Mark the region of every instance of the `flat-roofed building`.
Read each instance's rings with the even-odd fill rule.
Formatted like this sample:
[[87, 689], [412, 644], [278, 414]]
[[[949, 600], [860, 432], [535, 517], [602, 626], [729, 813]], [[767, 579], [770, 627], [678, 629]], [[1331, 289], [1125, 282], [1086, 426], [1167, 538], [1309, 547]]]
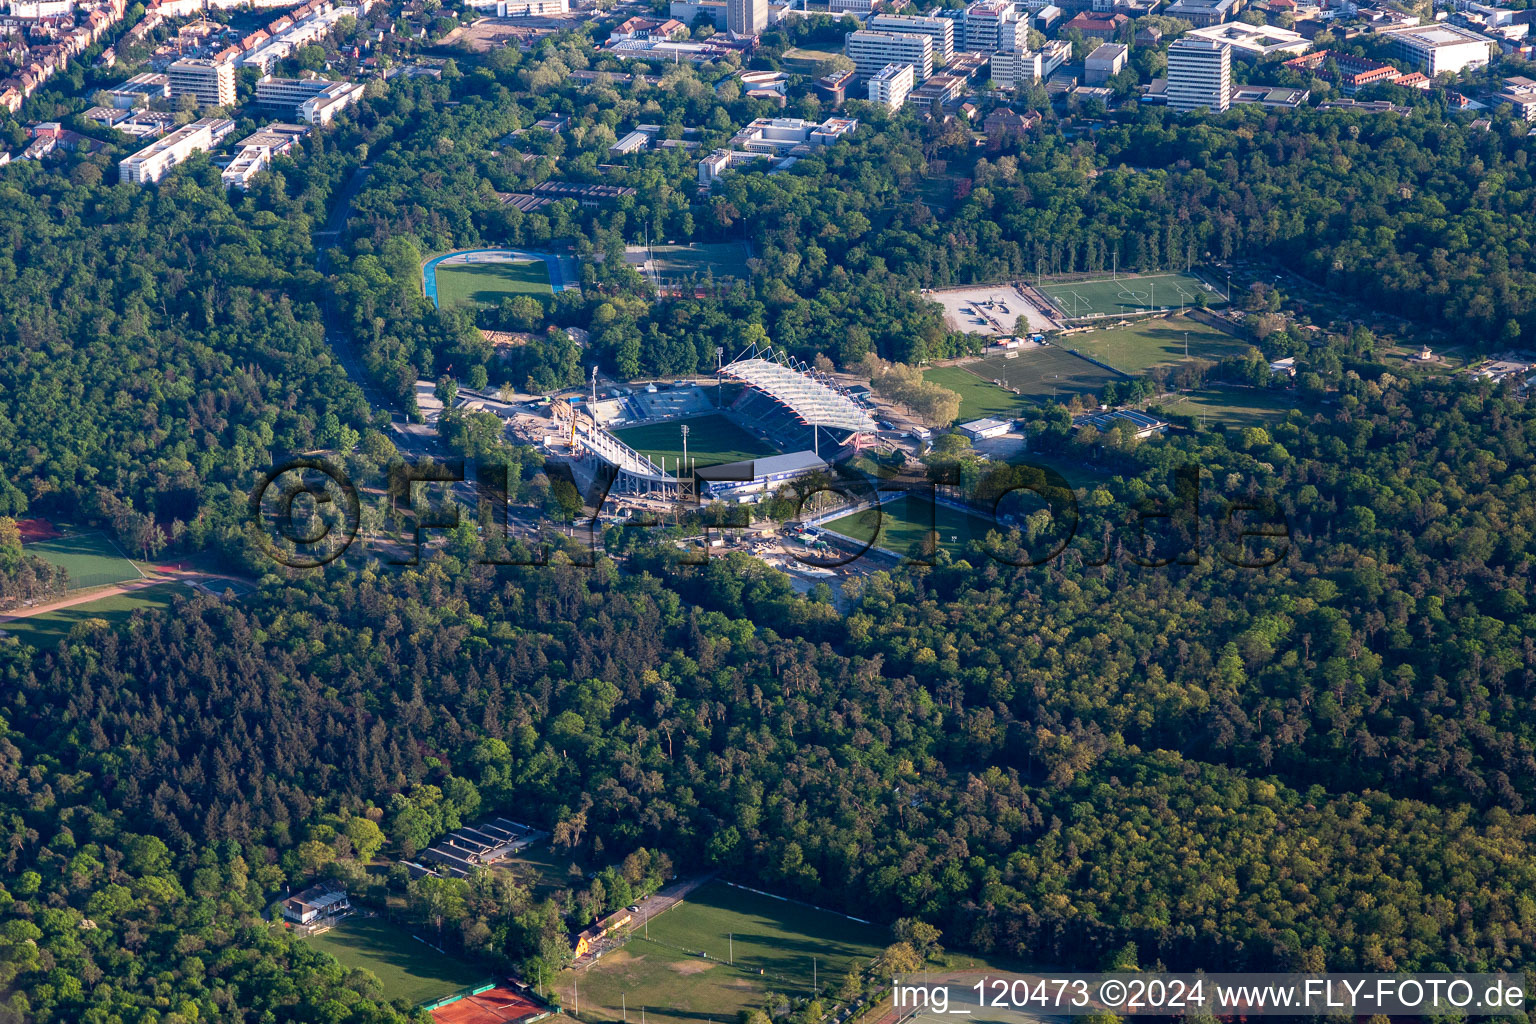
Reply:
[[124, 159], [120, 164], [120, 183], [147, 184], [157, 182], [174, 167], [188, 159], [196, 153], [210, 151], [235, 128], [232, 120], [216, 118], [202, 118], [169, 133], [138, 152]]
[[848, 34], [845, 41], [845, 55], [854, 62], [859, 78], [868, 79], [878, 73], [889, 63], [902, 63], [912, 65], [917, 81], [923, 81], [932, 75], [934, 63], [932, 37], [924, 34], [910, 33], [898, 33], [860, 30]]
[[962, 20], [965, 50], [988, 53], [1014, 49], [1018, 24], [1017, 10], [1012, 0], [979, 0], [965, 8]]
[[1188, 21], [1197, 28], [1219, 24], [1227, 21], [1239, 13], [1243, 6], [1241, 0], [1176, 0], [1163, 13], [1167, 16]]
[[768, 26], [768, 0], [727, 0], [727, 31], [734, 37], [743, 38], [759, 36]]
[[758, 118], [737, 132], [731, 141], [731, 148], [780, 156], [792, 155], [799, 147], [814, 148], [831, 144], [850, 134], [856, 129], [858, 121], [847, 118], [830, 118], [820, 123], [798, 118]]
[[900, 16], [881, 13], [870, 18], [866, 28], [872, 31], [908, 33], [928, 35], [933, 39], [933, 52], [937, 61], [948, 61], [955, 51], [954, 21], [947, 18], [927, 16]]
[[1084, 60], [1084, 81], [1091, 86], [1103, 85], [1124, 68], [1127, 60], [1128, 48], [1122, 44], [1112, 43], [1104, 43], [1095, 48]]
[[1536, 121], [1536, 80], [1523, 77], [1506, 77], [1504, 81], [1504, 88], [1492, 96], [1494, 105], [1505, 103], [1511, 104], [1516, 116], [1527, 121]]
[[221, 179], [227, 188], [247, 189], [254, 177], [269, 166], [273, 158], [290, 152], [298, 142], [312, 130], [308, 126], [282, 123], [273, 123], [242, 140], [239, 144], [240, 148], [235, 157], [221, 175]]
[[114, 108], [126, 110], [145, 105], [150, 101], [169, 99], [171, 95], [170, 80], [167, 75], [154, 73], [141, 73], [106, 91]]
[[1305, 105], [1310, 95], [1308, 90], [1258, 85], [1241, 85], [1233, 88], [1230, 98], [1231, 105], [1248, 104], [1255, 104], [1274, 109], [1296, 109]]
[[184, 58], [171, 63], [165, 71], [169, 79], [170, 95], [174, 99], [187, 95], [194, 96], [201, 107], [224, 107], [233, 106], [236, 100], [235, 85], [235, 69], [232, 63], [199, 58]]
[[1225, 43], [1232, 47], [1235, 56], [1253, 59], [1262, 59], [1284, 54], [1302, 54], [1311, 48], [1311, 42], [1299, 33], [1274, 26], [1256, 26], [1237, 21], [1190, 30], [1183, 38], [1207, 39]]
[[1215, 112], [1227, 111], [1230, 101], [1231, 68], [1231, 47], [1218, 41], [1181, 38], [1170, 45], [1167, 60], [1167, 106], [1182, 113], [1202, 108]]
[[912, 66], [907, 64], [889, 64], [868, 81], [868, 98], [870, 102], [878, 103], [893, 111], [901, 109], [914, 86], [914, 78]]
[[1414, 62], [1431, 78], [1443, 73], [1456, 73], [1466, 69], [1484, 66], [1490, 62], [1493, 42], [1466, 30], [1445, 24], [1435, 24], [1397, 29], [1388, 33], [1404, 57]]
[[361, 98], [365, 89], [362, 84], [316, 78], [288, 79], [267, 75], [258, 80], [256, 88], [256, 103], [262, 107], [290, 114], [309, 124], [328, 125], [337, 114]]
[[1048, 41], [1040, 50], [1004, 51], [992, 55], [990, 76], [997, 87], [1015, 92], [1035, 82], [1044, 80], [1069, 61], [1073, 46], [1069, 39]]
[[1338, 51], [1327, 50], [1310, 53], [1284, 61], [1284, 66], [1300, 71], [1309, 71], [1325, 79], [1333, 79], [1336, 67], [1338, 83], [1343, 92], [1351, 95], [1368, 86], [1380, 84], [1394, 84], [1401, 80], [1402, 74], [1396, 67], [1386, 63]]

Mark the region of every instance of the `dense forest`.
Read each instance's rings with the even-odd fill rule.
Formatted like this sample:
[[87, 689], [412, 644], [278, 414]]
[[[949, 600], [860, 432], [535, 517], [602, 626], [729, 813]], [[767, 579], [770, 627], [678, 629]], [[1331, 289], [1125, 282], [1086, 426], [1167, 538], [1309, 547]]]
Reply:
[[[678, 872], [712, 869], [822, 904], [937, 925], [949, 945], [1087, 969], [1126, 949], [1178, 968], [1499, 969], [1536, 962], [1536, 752], [1532, 510], [1536, 414], [1512, 388], [1386, 372], [1367, 332], [1340, 324], [1307, 339], [1255, 314], [1263, 354], [1298, 357], [1298, 408], [1268, 428], [1188, 422], [1164, 440], [1090, 435], [1057, 406], [1031, 416], [1032, 451], [1096, 470], [1078, 497], [1082, 523], [1063, 557], [1030, 569], [1007, 564], [1002, 548], [1035, 540], [1038, 525], [851, 586], [846, 610], [743, 555], [681, 567], [669, 536], [615, 536], [596, 566], [490, 567], [470, 522], [416, 568], [356, 560], [314, 574], [282, 573], [255, 555], [240, 516], [255, 475], [294, 451], [336, 450], [362, 478], [393, 458], [387, 427], [327, 348], [327, 304], [386, 393], [408, 407], [417, 379], [566, 386], [594, 359], [620, 377], [708, 368], [716, 347], [767, 342], [847, 367], [922, 363], [966, 350], [918, 288], [1108, 266], [1148, 270], [1232, 257], [1287, 265], [1337, 293], [1417, 318], [1488, 352], [1534, 341], [1530, 137], [1427, 120], [1241, 111], [1193, 124], [1138, 110], [1081, 139], [1048, 124], [1029, 138], [979, 149], [963, 126], [863, 108], [854, 138], [779, 174], [733, 174], [699, 197], [691, 157], [666, 149], [600, 172], [617, 130], [639, 120], [697, 129], [708, 147], [771, 106], [743, 97], [722, 69], [658, 68], [659, 82], [572, 79], [597, 59], [581, 33], [382, 86], [243, 194], [226, 195], [204, 157], [148, 189], [108, 184], [89, 156], [1, 172], [0, 516], [41, 515], [107, 527], [135, 551], [204, 553], [261, 575], [256, 593], [235, 601], [203, 595], [115, 630], [87, 622], [48, 650], [0, 641], [0, 1019], [20, 1021], [402, 1021], [373, 983], [262, 922], [282, 893], [323, 873], [404, 896], [412, 918], [494, 964], [533, 974], [569, 957], [566, 931]], [[604, 874], [558, 901], [485, 877], [457, 886], [367, 876], [370, 859], [409, 855], [476, 813], [516, 808]], [[1212, 504], [1257, 493], [1277, 498], [1292, 530], [1286, 558], [1264, 569], [1240, 569], [1205, 550], [1191, 565], [1148, 568], [1131, 559], [1136, 516], [1175, 497], [1176, 470], [1194, 465]], [[421, 296], [421, 259], [436, 251], [487, 243], [567, 249], [581, 260], [581, 291], [484, 310], [436, 310]], [[751, 243], [747, 277], [665, 300], [622, 257], [643, 238]], [[523, 215], [495, 193], [598, 177], [638, 189], [603, 212], [563, 202]], [[515, 465], [527, 499], [542, 459], [499, 443], [494, 423], [450, 413], [442, 422], [448, 449]], [[371, 168], [324, 274], [312, 238], [360, 166]], [[1, 520], [0, 593], [47, 586]], [[527, 331], [530, 344], [498, 356], [482, 329]], [[530, 126], [557, 110], [576, 126], [560, 136]], [[1263, 373], [1257, 351], [1229, 371]]]

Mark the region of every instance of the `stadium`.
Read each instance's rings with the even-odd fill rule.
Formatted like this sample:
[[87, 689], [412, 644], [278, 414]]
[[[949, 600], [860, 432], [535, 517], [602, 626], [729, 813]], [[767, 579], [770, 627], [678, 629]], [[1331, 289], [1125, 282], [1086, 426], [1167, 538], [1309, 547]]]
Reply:
[[554, 403], [564, 442], [589, 470], [613, 473], [612, 494], [698, 497], [723, 500], [748, 501], [790, 480], [824, 468], [846, 449], [858, 449], [878, 428], [869, 413], [833, 379], [779, 353], [751, 348], [719, 369], [714, 387], [678, 381], [671, 387], [652, 385], [640, 390]]

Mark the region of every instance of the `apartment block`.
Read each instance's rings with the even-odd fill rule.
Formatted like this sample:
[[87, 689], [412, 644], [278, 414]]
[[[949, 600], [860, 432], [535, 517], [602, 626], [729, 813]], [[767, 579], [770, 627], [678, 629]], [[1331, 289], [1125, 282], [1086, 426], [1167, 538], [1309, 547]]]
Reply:
[[893, 111], [901, 108], [914, 87], [914, 77], [912, 65], [907, 64], [889, 64], [868, 81], [868, 98], [870, 102], [878, 103]]

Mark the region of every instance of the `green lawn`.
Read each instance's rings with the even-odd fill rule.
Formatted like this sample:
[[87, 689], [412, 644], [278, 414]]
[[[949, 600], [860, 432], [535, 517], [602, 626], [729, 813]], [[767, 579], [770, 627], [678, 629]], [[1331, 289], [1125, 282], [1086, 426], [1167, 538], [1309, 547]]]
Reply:
[[682, 455], [681, 426], [689, 426], [688, 453], [700, 468], [776, 454], [775, 449], [720, 414], [715, 413], [680, 420], [614, 430], [614, 436], [636, 450], [658, 462], [663, 455], [670, 463]]
[[1017, 416], [1024, 403], [1024, 399], [958, 366], [932, 368], [924, 372], [924, 380], [937, 384], [959, 394], [961, 401], [958, 423], [988, 416], [1007, 419]]
[[89, 619], [100, 619], [115, 627], [125, 624], [136, 610], [171, 610], [175, 596], [190, 596], [190, 591], [179, 583], [158, 584], [128, 593], [115, 595], [21, 619], [0, 623], [0, 630], [40, 649], [50, 649], [67, 636], [74, 626]]
[[906, 556], [914, 544], [922, 543], [930, 532], [937, 531], [940, 544], [956, 555], [970, 542], [984, 538], [987, 531], [1001, 528], [986, 517], [961, 511], [945, 504], [936, 504], [919, 495], [908, 494], [882, 505], [877, 515], [873, 508], [825, 523], [824, 528], [862, 542], [874, 539], [874, 545]]
[[542, 900], [552, 895], [560, 889], [586, 885], [586, 880], [579, 868], [573, 876], [571, 869], [576, 863], [571, 857], [555, 853], [550, 843], [545, 841], [538, 845], [497, 862], [497, 867], [509, 869], [518, 883], [531, 891], [535, 900]]
[[112, 541], [103, 534], [94, 532], [67, 536], [25, 545], [26, 552], [65, 569], [69, 573], [71, 589], [79, 589], [109, 585], [139, 578], [143, 575]]
[[1220, 422], [1239, 427], [1256, 426], [1266, 427], [1283, 421], [1286, 415], [1296, 404], [1295, 393], [1287, 390], [1240, 388], [1216, 388], [1212, 387], [1188, 393], [1181, 402], [1165, 406], [1166, 411], [1174, 415], [1205, 414], [1209, 421]]
[[809, 995], [814, 977], [824, 991], [835, 990], [851, 965], [868, 963], [888, 941], [884, 930], [831, 913], [712, 882], [691, 893], [685, 902], [651, 920], [648, 941], [643, 926], [623, 948], [607, 954], [589, 970], [562, 976], [561, 991], [565, 1005], [572, 1005], [572, 982], [579, 986], [582, 1018], [620, 1019], [624, 1005], [634, 1021], [640, 1007], [661, 1024], [698, 1024], [706, 1018], [724, 1023], [733, 1019], [739, 1010], [761, 1004], [764, 993], [771, 990], [793, 996]]
[[326, 933], [303, 940], [334, 957], [345, 967], [369, 971], [378, 977], [384, 997], [414, 1005], [429, 1001], [490, 978], [491, 971], [446, 956], [414, 938], [408, 931], [378, 918], [366, 918], [353, 916]]
[[1130, 374], [1139, 375], [1154, 367], [1180, 364], [1186, 360], [1186, 335], [1188, 359], [1213, 362], [1239, 355], [1249, 347], [1249, 343], [1211, 326], [1184, 316], [1174, 316], [1142, 321], [1125, 326], [1110, 327], [1062, 338], [1061, 344]]
[[1014, 352], [995, 355], [963, 365], [965, 369], [987, 380], [997, 379], [1021, 391], [1025, 399], [1035, 403], [1058, 401], [1067, 402], [1073, 394], [1097, 395], [1108, 382], [1122, 378], [1116, 374], [1054, 345], [1021, 349]]
[[541, 296], [553, 294], [547, 266], [542, 260], [512, 262], [492, 262], [468, 264], [442, 263], [435, 267], [438, 301], [441, 306], [462, 303], [497, 305], [505, 298], [524, 294]]
[[840, 51], [822, 50], [810, 48], [795, 47], [785, 51], [780, 58], [786, 71], [799, 74], [811, 74], [817, 71], [821, 65], [843, 55]]
[[1056, 303], [1067, 316], [1116, 315], [1143, 311], [1150, 308], [1176, 308], [1182, 305], [1194, 305], [1196, 295], [1204, 294], [1208, 306], [1224, 305], [1225, 300], [1219, 292], [1210, 289], [1192, 275], [1181, 273], [1161, 273], [1136, 276], [1121, 275], [1117, 278], [1039, 284], [1039, 289]]

